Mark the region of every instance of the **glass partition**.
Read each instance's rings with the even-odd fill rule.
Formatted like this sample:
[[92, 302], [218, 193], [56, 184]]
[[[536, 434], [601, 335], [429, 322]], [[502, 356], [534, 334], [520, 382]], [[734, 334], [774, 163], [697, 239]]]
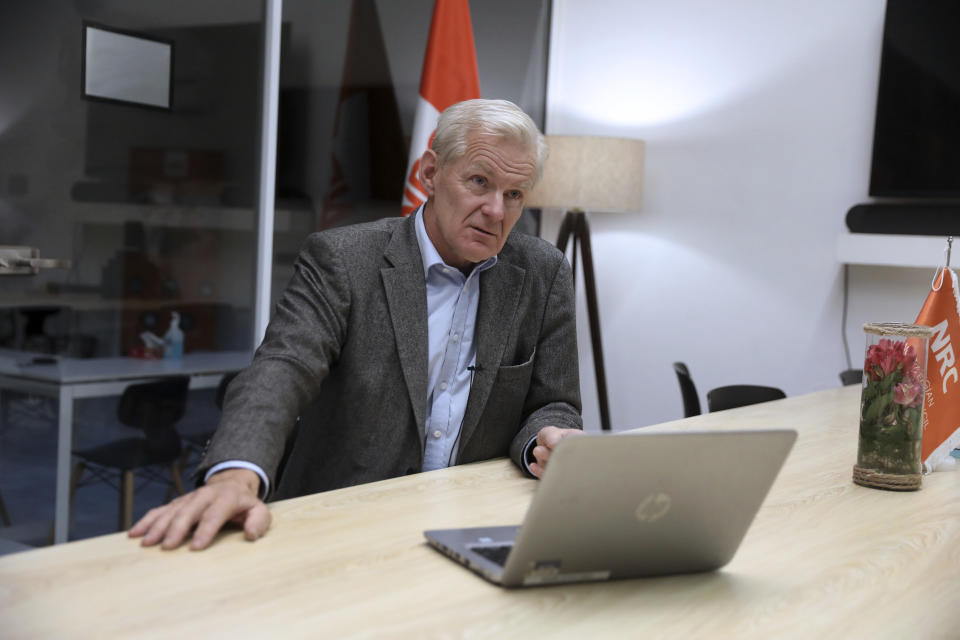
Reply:
[[[58, 388], [42, 381], [67, 380], [68, 371], [88, 371], [96, 387], [71, 386], [84, 396], [72, 401], [73, 450], [139, 434], [117, 420], [117, 396], [123, 387], [109, 387], [109, 379], [120, 380], [129, 360], [142, 361], [163, 355], [151, 335], [162, 340], [177, 312], [185, 357], [250, 349], [252, 337], [259, 134], [263, 14], [262, 0], [215, 2], [126, 0], [70, 1], [0, 2], [0, 245], [36, 248], [41, 257], [70, 261], [67, 268], [42, 269], [34, 275], [0, 276], [0, 484], [8, 519], [0, 518], [0, 537], [35, 545], [47, 542], [53, 517], [60, 405]], [[105, 485], [78, 489], [72, 516], [71, 538], [116, 531], [118, 495]], [[190, 395], [191, 406], [177, 429], [207, 428], [217, 417], [210, 388]], [[163, 501], [168, 487], [156, 483], [136, 495], [139, 513]], [[90, 49], [84, 33], [90, 25], [117, 38]], [[168, 105], [154, 86], [169, 74]]]

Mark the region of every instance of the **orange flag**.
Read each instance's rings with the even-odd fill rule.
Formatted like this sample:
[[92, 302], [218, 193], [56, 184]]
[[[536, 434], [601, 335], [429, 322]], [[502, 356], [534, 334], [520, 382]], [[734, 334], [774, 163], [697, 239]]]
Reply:
[[435, 129], [439, 113], [455, 102], [480, 97], [480, 93], [475, 50], [468, 0], [436, 0], [423, 64], [418, 103], [416, 109], [402, 202], [402, 215], [406, 216], [414, 212], [426, 199], [426, 194], [418, 178], [419, 160], [428, 147]]
[[[944, 268], [935, 279], [940, 285], [929, 293], [915, 323], [934, 328], [927, 355], [927, 384], [925, 392], [925, 421], [922, 439], [922, 455], [925, 471], [929, 473], [960, 444], [960, 361], [960, 291], [956, 274], [950, 269]], [[957, 338], [958, 342], [953, 342], [951, 338]]]

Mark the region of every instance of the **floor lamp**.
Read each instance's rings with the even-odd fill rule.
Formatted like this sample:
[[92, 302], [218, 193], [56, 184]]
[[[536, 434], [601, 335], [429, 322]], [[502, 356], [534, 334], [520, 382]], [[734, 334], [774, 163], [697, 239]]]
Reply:
[[641, 203], [644, 156], [644, 143], [639, 140], [607, 137], [577, 136], [546, 136], [551, 151], [545, 165], [543, 179], [526, 199], [524, 206], [559, 209], [566, 212], [559, 231], [557, 245], [564, 254], [572, 237], [572, 264], [575, 279], [578, 247], [582, 253], [585, 292], [602, 431], [611, 430], [597, 296], [596, 279], [586, 211], [626, 213], [638, 211]]

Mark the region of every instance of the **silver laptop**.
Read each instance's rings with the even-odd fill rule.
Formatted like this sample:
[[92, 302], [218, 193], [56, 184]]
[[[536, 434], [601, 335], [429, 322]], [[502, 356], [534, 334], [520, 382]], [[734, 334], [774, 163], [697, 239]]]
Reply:
[[645, 431], [632, 433], [587, 435], [563, 439], [554, 452], [522, 525], [424, 531], [428, 544], [496, 584], [513, 587], [699, 572], [719, 569], [732, 559], [795, 441], [797, 431], [772, 429], [751, 431], [671, 432]]

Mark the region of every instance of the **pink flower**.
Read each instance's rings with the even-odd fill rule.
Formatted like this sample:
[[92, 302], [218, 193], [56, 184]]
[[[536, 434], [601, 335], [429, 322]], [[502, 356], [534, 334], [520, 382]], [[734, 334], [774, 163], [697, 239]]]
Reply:
[[883, 376], [882, 366], [881, 363], [884, 356], [884, 352], [879, 345], [870, 345], [867, 351], [864, 368], [865, 372], [871, 380], [880, 380]]
[[865, 362], [864, 369], [870, 380], [876, 381], [885, 378], [899, 369], [906, 375], [917, 367], [917, 354], [914, 347], [905, 343], [884, 338], [879, 340], [877, 344], [868, 347]]
[[876, 345], [872, 345], [868, 348], [865, 365], [865, 370], [873, 381], [882, 379], [894, 371], [896, 367], [895, 355], [893, 349], [887, 348], [884, 344], [887, 340], [882, 340]]
[[911, 345], [908, 344], [903, 351], [903, 365], [904, 371], [908, 370], [916, 365], [917, 355], [915, 348]]
[[909, 367], [905, 367], [904, 372], [903, 382], [913, 384], [918, 386], [922, 386], [923, 380], [919, 363], [914, 361]]
[[922, 388], [919, 384], [908, 382], [903, 382], [896, 385], [894, 389], [894, 401], [902, 406], [914, 407], [919, 405], [922, 398]]

